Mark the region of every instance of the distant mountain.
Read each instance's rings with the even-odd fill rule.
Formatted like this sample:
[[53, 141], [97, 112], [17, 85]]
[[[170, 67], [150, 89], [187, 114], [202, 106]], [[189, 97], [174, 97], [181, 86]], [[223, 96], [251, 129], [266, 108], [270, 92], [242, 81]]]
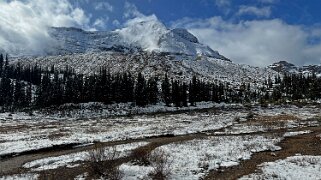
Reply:
[[297, 67], [293, 64], [286, 61], [278, 61], [280, 62], [272, 63], [274, 64], [267, 66], [270, 68], [278, 72], [284, 73], [282, 72], [292, 72], [294, 73], [298, 71], [298, 67]]
[[205, 80], [226, 82], [232, 86], [238, 86], [243, 83], [251, 83], [252, 89], [259, 89], [268, 78], [276, 76], [278, 73], [269, 68], [262, 68], [246, 65], [242, 65], [234, 63], [209, 47], [200, 43], [199, 40], [185, 29], [168, 29], [160, 22], [155, 17], [148, 20], [130, 23], [127, 27], [113, 31], [97, 31], [93, 32], [75, 28], [51, 28], [49, 34], [55, 41], [52, 48], [46, 55], [37, 57], [27, 56], [20, 56], [13, 59], [12, 63], [20, 62], [23, 65], [36, 64], [45, 68], [49, 68], [52, 66], [62, 69], [68, 66], [74, 68], [77, 73], [86, 74], [98, 73], [101, 67], [106, 67], [112, 73], [116, 73], [128, 71], [134, 74], [142, 73], [147, 77], [154, 75], [163, 77], [166, 72], [172, 79], [179, 79], [188, 82], [195, 75]]
[[92, 52], [90, 53], [82, 53], [54, 56], [32, 57], [17, 57], [12, 63], [20, 62], [20, 63], [25, 66], [38, 64], [44, 68], [49, 68], [53, 66], [59, 69], [63, 69], [67, 66], [74, 68], [77, 73], [88, 74], [98, 73], [101, 67], [106, 67], [112, 74], [128, 71], [135, 75], [138, 73], [142, 73], [147, 78], [154, 76], [163, 77], [167, 72], [170, 78], [182, 80], [186, 82], [190, 81], [193, 75], [195, 75], [204, 80], [228, 82], [231, 86], [238, 86], [243, 83], [251, 83], [251, 88], [259, 87], [270, 77], [275, 77], [278, 73], [269, 68], [261, 68], [248, 65], [237, 64], [230, 61], [204, 56], [202, 57], [198, 57], [186, 55], [177, 55], [154, 52], [145, 52], [127, 53], [129, 54], [118, 52]]
[[205, 56], [225, 60], [229, 60], [215, 51], [208, 46], [201, 44], [195, 36], [190, 33], [185, 29], [174, 29], [170, 30], [165, 27], [161, 22], [156, 19], [150, 19], [150, 20], [134, 23], [127, 27], [113, 31], [86, 31], [75, 28], [51, 28], [49, 33], [56, 42], [53, 49], [47, 53], [50, 55], [57, 55], [79, 53], [97, 52], [110, 51], [128, 53], [143, 51], [176, 54], [181, 54], [193, 56]]
[[267, 66], [270, 68], [278, 72], [283, 73], [294, 73], [299, 74], [310, 75], [314, 73], [315, 74], [318, 76], [321, 76], [321, 65], [309, 65], [300, 67], [286, 61], [278, 61], [280, 62], [272, 63], [274, 64]]

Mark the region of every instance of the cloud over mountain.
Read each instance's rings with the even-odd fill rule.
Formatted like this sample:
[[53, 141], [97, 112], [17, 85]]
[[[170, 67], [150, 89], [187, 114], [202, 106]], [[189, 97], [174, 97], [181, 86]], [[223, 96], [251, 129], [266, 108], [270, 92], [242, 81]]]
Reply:
[[217, 50], [221, 53], [235, 62], [260, 66], [265, 66], [280, 60], [287, 60], [298, 65], [311, 64], [321, 64], [321, 49], [320, 36], [321, 38], [320, 28], [317, 27], [308, 29], [303, 26], [295, 25], [290, 25], [279, 19], [261, 20], [251, 20], [235, 22], [225, 20], [221, 17], [218, 16], [206, 19], [192, 19], [188, 18], [182, 19], [173, 23], [172, 27], [182, 27], [186, 28], [196, 36], [197, 36], [201, 43], [207, 44], [213, 49]]
[[27, 54], [41, 53], [48, 51], [48, 47], [54, 43], [50, 36], [48, 34], [47, 28], [52, 26], [61, 27], [81, 27], [89, 30], [90, 17], [86, 15], [82, 9], [73, 7], [68, 0], [27, 0], [25, 1], [0, 1], [0, 5], [1, 9], [0, 14], [0, 20], [1, 24], [0, 31], [0, 48], [8, 52], [24, 52]]

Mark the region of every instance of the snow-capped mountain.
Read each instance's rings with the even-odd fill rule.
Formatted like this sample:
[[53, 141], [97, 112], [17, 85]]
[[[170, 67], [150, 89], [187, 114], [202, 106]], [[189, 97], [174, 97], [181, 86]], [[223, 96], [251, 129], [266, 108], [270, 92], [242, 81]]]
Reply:
[[144, 52], [130, 53], [112, 52], [100, 52], [82, 53], [66, 55], [37, 57], [38, 58], [28, 57], [21, 57], [17, 58], [12, 63], [19, 62], [23, 65], [38, 64], [45, 68], [49, 68], [53, 66], [59, 69], [64, 69], [67, 65], [75, 69], [76, 73], [89, 74], [98, 73], [101, 67], [105, 67], [113, 74], [121, 72], [128, 71], [135, 75], [140, 72], [144, 74], [145, 77], [155, 76], [162, 77], [167, 73], [172, 78], [182, 80], [186, 82], [190, 81], [194, 74], [206, 81], [217, 81], [227, 82], [232, 86], [237, 86], [244, 82], [247, 83], [251, 83], [253, 87], [259, 87], [270, 77], [275, 77], [278, 73], [270, 68], [261, 68], [248, 65], [243, 65], [220, 59], [205, 56], [199, 57], [184, 55], [167, 54], [155, 52]]
[[307, 75], [312, 75], [313, 73], [317, 75], [317, 76], [321, 76], [321, 65], [308, 65], [300, 67], [286, 61], [278, 61], [280, 62], [272, 63], [274, 64], [267, 66], [270, 68], [278, 72], [283, 73], [291, 73]]
[[270, 68], [278, 72], [284, 73], [285, 72], [294, 72], [292, 73], [298, 72], [298, 69], [300, 69], [293, 64], [286, 61], [278, 61], [280, 62], [272, 63], [274, 64], [267, 66]]
[[80, 53], [112, 51], [129, 53], [143, 51], [177, 54], [181, 54], [195, 56], [204, 56], [227, 60], [229, 60], [209, 47], [200, 43], [197, 38], [185, 29], [174, 29], [170, 30], [166, 28], [164, 24], [163, 24], [155, 18], [152, 18], [147, 20], [130, 23], [127, 27], [112, 31], [86, 31], [75, 28], [51, 28], [49, 33], [56, 42], [53, 49], [47, 53], [51, 55], [56, 55]]
[[185, 29], [168, 29], [154, 17], [143, 21], [135, 21], [131, 22], [124, 28], [113, 31], [104, 31], [92, 32], [74, 28], [51, 28], [49, 33], [56, 42], [53, 48], [48, 55], [35, 57], [20, 56], [15, 58], [12, 63], [19, 62], [23, 65], [38, 64], [44, 68], [54, 66], [57, 68], [64, 68], [67, 66], [74, 68], [77, 73], [86, 74], [98, 73], [101, 67], [107, 67], [111, 73], [116, 73], [128, 71], [134, 74], [141, 72], [147, 77], [154, 75], [163, 77], [166, 72], [173, 78], [188, 81], [195, 75], [205, 80], [213, 81], [217, 80], [227, 82], [233, 86], [237, 86], [243, 83], [250, 83], [255, 87], [260, 87], [267, 78], [277, 75], [277, 72], [268, 68], [260, 68], [247, 65], [242, 65], [234, 63], [209, 47], [200, 43], [197, 38]]

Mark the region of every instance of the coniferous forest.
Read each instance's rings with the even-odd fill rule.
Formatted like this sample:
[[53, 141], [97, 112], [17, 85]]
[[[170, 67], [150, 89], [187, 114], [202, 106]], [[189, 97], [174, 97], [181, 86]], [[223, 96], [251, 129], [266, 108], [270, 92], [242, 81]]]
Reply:
[[217, 81], [213, 82], [204, 81], [195, 76], [188, 82], [185, 82], [169, 78], [167, 73], [162, 77], [152, 77], [146, 78], [140, 73], [135, 76], [128, 72], [115, 74], [111, 74], [108, 69], [101, 67], [99, 73], [86, 76], [81, 74], [77, 74], [72, 68], [67, 67], [63, 70], [58, 70], [53, 67], [47, 69], [43, 69], [38, 65], [23, 67], [18, 63], [13, 65], [9, 65], [8, 56], [0, 55], [0, 106], [2, 111], [7, 110], [14, 110], [28, 108], [41, 108], [53, 106], [57, 106], [68, 103], [102, 102], [106, 104], [132, 102], [139, 106], [153, 105], [162, 102], [169, 106], [174, 106], [178, 107], [187, 106], [195, 106], [196, 102], [207, 101], [233, 103], [245, 103], [258, 102], [262, 104], [269, 103], [281, 103], [290, 102], [302, 99], [309, 100], [316, 100], [321, 98], [321, 79], [314, 75], [306, 76], [295, 74], [284, 74], [283, 78], [279, 77], [275, 77], [275, 79], [268, 78], [265, 86], [259, 89], [253, 90], [250, 83], [243, 83], [238, 87], [231, 88], [229, 84]]

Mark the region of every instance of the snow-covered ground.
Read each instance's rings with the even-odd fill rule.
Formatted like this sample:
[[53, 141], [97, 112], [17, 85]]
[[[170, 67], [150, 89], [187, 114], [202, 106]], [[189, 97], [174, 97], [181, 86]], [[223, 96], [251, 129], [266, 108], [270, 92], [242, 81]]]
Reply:
[[308, 130], [304, 131], [300, 131], [292, 132], [286, 132], [284, 135], [284, 137], [289, 137], [305, 134], [312, 133], [312, 131]]
[[7, 176], [0, 177], [0, 180], [30, 180], [37, 179], [38, 177], [38, 175], [37, 174], [33, 174], [30, 173], [26, 174], [21, 174], [17, 175]]
[[302, 156], [295, 156], [289, 157], [283, 160], [279, 160], [275, 162], [267, 162], [260, 165], [259, 164], [259, 169], [263, 172], [259, 172], [242, 177], [241, 180], [260, 179], [284, 179], [299, 180], [306, 179], [315, 180], [319, 180], [321, 176], [321, 156], [311, 156], [306, 155]]
[[[313, 118], [318, 117], [321, 115], [320, 109], [316, 107], [312, 106], [310, 107], [306, 107], [300, 108], [295, 106], [292, 106], [288, 107], [274, 107], [266, 109], [263, 109], [258, 111], [259, 115], [263, 116], [267, 116], [286, 115], [291, 115], [303, 120], [309, 119]], [[255, 111], [254, 111], [255, 113], [257, 112]]]
[[[64, 144], [77, 143], [82, 144], [94, 142], [105, 142], [129, 139], [135, 139], [170, 134], [179, 135], [216, 130], [225, 127], [231, 127], [226, 129], [224, 133], [231, 134], [236, 134], [249, 132], [266, 131], [282, 127], [291, 128], [297, 127], [314, 126], [320, 123], [318, 120], [309, 120], [309, 119], [321, 115], [320, 110], [313, 108], [298, 108], [294, 107], [290, 108], [260, 109], [253, 111], [258, 116], [264, 116], [271, 117], [279, 115], [291, 115], [293, 119], [282, 119], [282, 124], [276, 124], [272, 126], [264, 126], [258, 122], [257, 124], [245, 123], [238, 123], [236, 119], [241, 119], [246, 122], [247, 111], [243, 110], [220, 111], [215, 114], [213, 113], [199, 112], [174, 114], [142, 115], [115, 117], [108, 117], [108, 115], [117, 114], [121, 112], [130, 111], [123, 106], [114, 109], [114, 113], [104, 114], [104, 109], [101, 110], [100, 116], [98, 116], [99, 112], [84, 112], [80, 109], [73, 111], [71, 119], [67, 115], [63, 116], [58, 113], [49, 114], [42, 114], [36, 111], [32, 117], [25, 113], [20, 113], [14, 114], [4, 113], [0, 114], [0, 155], [12, 153], [18, 153], [30, 150], [39, 149]], [[153, 112], [156, 107], [147, 107], [142, 109], [136, 108], [137, 111]], [[204, 103], [198, 106], [198, 108], [203, 107], [217, 106], [216, 104]], [[257, 121], [265, 121], [264, 117], [263, 119]], [[171, 110], [166, 108], [164, 111]]]
[[[198, 179], [206, 174], [210, 169], [217, 169], [221, 167], [235, 166], [242, 160], [249, 159], [253, 153], [268, 150], [274, 151], [280, 149], [280, 147], [274, 145], [282, 139], [281, 137], [267, 136], [223, 136], [221, 137], [210, 137], [203, 139], [198, 139], [185, 142], [171, 144], [159, 147], [161, 149], [170, 156], [170, 168], [172, 172], [170, 179]], [[137, 179], [148, 175], [148, 174], [153, 168], [129, 164], [123, 164], [120, 169], [124, 172], [125, 176], [124, 179]]]
[[147, 179], [148, 175], [153, 169], [154, 168], [150, 166], [146, 166], [134, 165], [131, 163], [124, 163], [126, 164], [122, 164], [119, 168], [123, 175], [122, 179], [125, 180], [132, 180], [143, 179]]
[[[259, 109], [248, 110], [228, 108], [228, 110], [183, 112], [175, 114], [158, 114], [122, 116], [111, 116], [102, 114], [99, 116], [89, 109], [92, 104], [82, 104], [89, 112], [80, 113], [78, 108], [71, 117], [59, 115], [56, 111], [50, 114], [43, 114], [35, 111], [32, 116], [25, 113], [17, 113], [13, 114], [5, 113], [0, 114], [0, 155], [16, 153], [64, 144], [77, 143], [85, 145], [95, 142], [108, 142], [121, 140], [136, 139], [162, 135], [183, 135], [201, 132], [202, 139], [197, 139], [164, 145], [158, 148], [169, 154], [172, 161], [171, 165], [172, 173], [171, 179], [197, 179], [204, 176], [212, 169], [229, 166], [235, 166], [242, 160], [250, 158], [253, 153], [268, 150], [274, 151], [280, 149], [275, 144], [285, 137], [294, 136], [313, 132], [300, 130], [291, 130], [291, 128], [313, 126], [320, 125], [320, 110], [313, 107], [297, 108], [298, 107]], [[24, 167], [31, 172], [35, 172], [62, 167], [74, 167], [88, 160], [88, 152], [80, 152], [41, 159], [26, 163]], [[124, 175], [124, 179], [139, 179], [145, 177], [153, 170], [153, 166], [142, 166], [129, 162], [121, 165], [120, 169]], [[147, 142], [117, 145], [117, 151], [121, 152], [121, 156], [127, 156], [130, 151], [140, 146], [144, 146]], [[266, 132], [280, 128], [288, 128], [289, 132], [277, 136], [272, 134], [258, 135], [239, 135], [245, 133], [262, 131]], [[127, 106], [125, 105], [114, 109], [114, 115], [121, 111], [128, 112]], [[155, 108], [147, 107], [143, 109], [135, 109], [139, 111], [153, 112]], [[9, 176], [1, 178], [15, 179]], [[212, 105], [205, 103], [201, 106], [207, 106]], [[253, 114], [252, 118], [248, 117]]]
[[[36, 161], [29, 162], [23, 165], [24, 168], [32, 168], [32, 171], [41, 171], [51, 169], [55, 169], [59, 167], [73, 167], [77, 166], [83, 161], [89, 161], [90, 159], [90, 155], [88, 151], [84, 151], [82, 152], [74, 153], [55, 157], [51, 157], [42, 159], [34, 160]], [[112, 152], [118, 155], [117, 156], [116, 158], [127, 157], [132, 151], [133, 150], [139, 147], [144, 146], [148, 144], [148, 142], [136, 142], [138, 143], [134, 143], [117, 145], [113, 147], [106, 147], [105, 149], [105, 153], [108, 157], [108, 153]]]
[[[2, 116], [0, 120], [1, 125], [0, 130], [0, 155], [12, 153], [17, 153], [30, 150], [51, 147], [54, 145], [76, 143], [105, 142], [120, 140], [142, 138], [169, 134], [180, 135], [218, 129], [232, 125], [234, 120], [235, 113], [231, 112], [221, 113], [215, 114], [202, 113], [188, 114], [185, 113], [169, 115], [147, 115], [127, 117], [97, 118], [56, 118], [56, 116], [50, 117], [33, 117], [27, 118], [24, 115], [22, 121], [18, 118], [13, 119]], [[16, 117], [14, 114], [12, 117]]]

